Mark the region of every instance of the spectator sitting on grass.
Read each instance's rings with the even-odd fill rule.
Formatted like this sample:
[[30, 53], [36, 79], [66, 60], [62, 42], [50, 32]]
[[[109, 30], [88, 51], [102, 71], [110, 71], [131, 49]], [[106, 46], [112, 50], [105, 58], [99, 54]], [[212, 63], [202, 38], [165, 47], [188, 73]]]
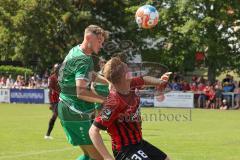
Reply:
[[226, 99], [222, 99], [224, 100], [221, 102], [223, 102], [220, 108], [222, 110], [227, 110], [228, 109], [227, 100]]

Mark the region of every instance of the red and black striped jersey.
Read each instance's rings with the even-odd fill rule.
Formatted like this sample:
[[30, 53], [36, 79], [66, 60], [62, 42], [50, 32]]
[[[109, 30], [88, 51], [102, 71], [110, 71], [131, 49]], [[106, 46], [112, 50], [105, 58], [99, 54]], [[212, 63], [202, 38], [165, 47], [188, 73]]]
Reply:
[[95, 119], [93, 124], [97, 127], [101, 129], [106, 130], [111, 137], [112, 141], [112, 149], [119, 151], [125, 146], [138, 143], [142, 140], [141, 121], [140, 109], [139, 107], [140, 101], [140, 97], [136, 93], [137, 89], [141, 88], [144, 84], [143, 78], [139, 77], [137, 78], [133, 78], [130, 85], [131, 89], [130, 93], [127, 95], [123, 95], [119, 93], [114, 91], [110, 92], [110, 93], [99, 115]]
[[52, 74], [48, 79], [49, 96], [50, 103], [55, 103], [59, 102], [59, 95], [60, 89], [58, 84], [58, 80], [56, 74]]

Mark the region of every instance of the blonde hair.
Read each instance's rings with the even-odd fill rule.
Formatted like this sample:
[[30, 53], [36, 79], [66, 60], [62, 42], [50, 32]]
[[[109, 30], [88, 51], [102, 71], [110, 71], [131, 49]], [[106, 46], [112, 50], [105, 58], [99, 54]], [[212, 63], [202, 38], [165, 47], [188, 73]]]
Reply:
[[103, 36], [105, 40], [108, 39], [109, 35], [108, 31], [106, 31], [102, 28], [96, 25], [89, 25], [85, 30], [84, 34], [87, 35], [85, 34], [92, 33], [96, 35], [100, 35]]
[[122, 78], [125, 74], [126, 68], [126, 64], [122, 62], [119, 58], [114, 57], [112, 58], [108, 61], [107, 62], [104, 67], [103, 72], [104, 77], [109, 81], [114, 84], [115, 84], [119, 83]]

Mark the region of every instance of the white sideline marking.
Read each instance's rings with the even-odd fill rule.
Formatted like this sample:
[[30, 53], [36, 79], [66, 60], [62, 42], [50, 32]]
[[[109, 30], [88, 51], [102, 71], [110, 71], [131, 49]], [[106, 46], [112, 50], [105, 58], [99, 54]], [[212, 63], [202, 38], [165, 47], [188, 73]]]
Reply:
[[45, 150], [37, 152], [26, 153], [26, 152], [22, 154], [17, 155], [13, 155], [5, 156], [0, 157], [1, 160], [5, 159], [14, 158], [23, 157], [30, 156], [34, 155], [43, 154], [54, 152], [65, 151], [69, 150], [73, 150], [75, 148], [72, 147], [70, 148], [57, 149], [53, 150]]

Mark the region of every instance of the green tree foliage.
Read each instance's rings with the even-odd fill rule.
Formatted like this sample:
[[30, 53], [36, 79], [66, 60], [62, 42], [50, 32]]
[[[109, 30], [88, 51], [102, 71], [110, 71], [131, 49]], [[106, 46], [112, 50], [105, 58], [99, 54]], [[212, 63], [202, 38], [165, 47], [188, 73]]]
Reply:
[[6, 66], [0, 66], [0, 73], [3, 74], [11, 74], [15, 76], [20, 75], [32, 75], [33, 73], [34, 72], [30, 69], [22, 67]]
[[[1, 51], [1, 59], [21, 60], [26, 65], [37, 66], [40, 70], [51, 65], [51, 64], [62, 60], [67, 51], [71, 46], [80, 42], [79, 38], [88, 18], [86, 14], [80, 12], [77, 7], [81, 4], [75, 4], [76, 1], [62, 0], [55, 1], [51, 0], [2, 0], [0, 3], [0, 20], [1, 28], [0, 26]], [[82, 25], [77, 25], [81, 22]]]

